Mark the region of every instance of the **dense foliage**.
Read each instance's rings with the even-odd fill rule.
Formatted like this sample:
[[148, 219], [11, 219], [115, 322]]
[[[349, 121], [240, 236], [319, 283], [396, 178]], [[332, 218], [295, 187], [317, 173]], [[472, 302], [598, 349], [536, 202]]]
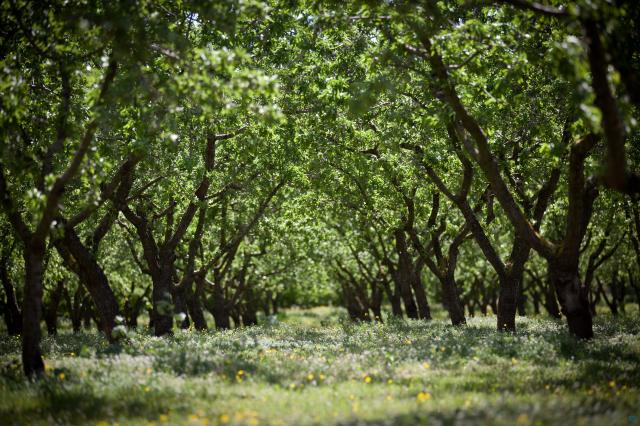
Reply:
[[640, 303], [640, 138], [637, 125], [640, 89], [639, 6], [632, 0], [533, 3], [525, 0], [377, 1], [343, 3], [326, 1], [90, 1], [40, 2], [13, 0], [0, 4], [0, 141], [1, 260], [2, 306], [7, 334], [21, 336], [22, 367], [26, 376], [39, 377], [46, 371], [40, 348], [42, 319], [53, 336], [62, 322], [78, 332], [93, 322], [111, 344], [126, 338], [140, 320], [157, 336], [171, 335], [177, 328], [202, 330], [250, 326], [290, 306], [342, 305], [353, 321], [431, 320], [434, 307], [442, 304], [453, 326], [465, 326], [469, 317], [494, 313], [497, 331], [516, 332], [516, 315], [546, 314], [567, 320], [568, 334], [586, 339], [594, 337], [593, 317], [607, 308], [615, 316]]

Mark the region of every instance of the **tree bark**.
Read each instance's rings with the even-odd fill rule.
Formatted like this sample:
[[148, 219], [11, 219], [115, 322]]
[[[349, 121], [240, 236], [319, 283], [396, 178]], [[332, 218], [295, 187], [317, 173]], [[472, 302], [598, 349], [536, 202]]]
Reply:
[[189, 313], [193, 322], [195, 329], [201, 331], [207, 330], [208, 328], [202, 307], [201, 301], [203, 290], [203, 282], [197, 279], [195, 282], [195, 290], [189, 289], [187, 296], [187, 302]]
[[44, 244], [27, 245], [24, 250], [25, 272], [25, 282], [22, 324], [23, 324], [22, 343], [22, 360], [24, 373], [28, 377], [38, 377], [44, 374], [44, 364], [39, 345], [41, 336], [40, 323], [42, 308], [42, 297], [43, 293], [42, 284], [44, 269], [44, 257], [45, 249]]
[[569, 329], [571, 333], [580, 338], [593, 338], [592, 318], [587, 295], [587, 290], [583, 285], [578, 274], [577, 265], [570, 263], [568, 264], [560, 260], [549, 263], [549, 272], [550, 280], [556, 290], [556, 294], [561, 307], [561, 312], [567, 319]]
[[111, 340], [111, 333], [115, 325], [115, 318], [120, 311], [116, 297], [101, 266], [97, 262], [93, 254], [84, 245], [81, 241], [73, 228], [66, 227], [63, 238], [59, 239], [54, 242], [57, 250], [70, 270], [77, 274], [81, 285], [86, 287], [96, 307], [98, 315], [100, 319], [100, 330]]
[[163, 262], [160, 267], [158, 273], [152, 276], [153, 280], [152, 296], [154, 333], [157, 337], [172, 333], [173, 323], [173, 305], [172, 300], [173, 278], [173, 270], [172, 263], [167, 262]]
[[215, 325], [218, 330], [231, 329], [230, 318], [230, 313], [228, 308], [226, 299], [224, 296], [224, 291], [222, 287], [219, 283], [215, 283], [213, 287], [213, 294], [208, 302], [208, 308], [214, 318]]
[[58, 326], [58, 311], [59, 305], [63, 295], [64, 287], [64, 280], [59, 280], [56, 285], [50, 296], [49, 300], [44, 309], [44, 317], [47, 328], [47, 331], [50, 336], [56, 336], [58, 331], [57, 324]]
[[457, 326], [466, 324], [466, 320], [464, 314], [460, 301], [458, 291], [457, 284], [452, 274], [450, 274], [442, 281], [443, 295], [444, 301], [449, 314], [452, 325]]
[[426, 293], [421, 277], [421, 268], [417, 264], [412, 277], [411, 284], [414, 292], [417, 304], [418, 310], [418, 314], [420, 319], [431, 320], [432, 318], [428, 302]]
[[2, 281], [2, 285], [5, 293], [5, 310], [4, 314], [7, 327], [8, 335], [15, 336], [20, 334], [22, 330], [22, 316], [17, 301], [13, 284], [10, 279], [7, 267], [8, 267], [9, 256], [3, 258], [0, 267], [0, 281]]
[[419, 317], [417, 308], [412, 291], [411, 282], [413, 278], [413, 266], [407, 250], [405, 233], [403, 229], [399, 228], [395, 232], [396, 250], [398, 254], [398, 264], [394, 274], [394, 278], [400, 290], [400, 295], [402, 299], [407, 317], [411, 319], [418, 319]]

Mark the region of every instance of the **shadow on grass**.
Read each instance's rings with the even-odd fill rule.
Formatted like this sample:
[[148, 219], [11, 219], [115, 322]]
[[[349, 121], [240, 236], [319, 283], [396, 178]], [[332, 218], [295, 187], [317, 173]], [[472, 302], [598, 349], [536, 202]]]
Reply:
[[54, 379], [48, 379], [44, 382], [38, 384], [38, 390], [31, 398], [13, 401], [4, 401], [3, 405], [5, 408], [0, 410], [0, 419], [4, 419], [2, 424], [28, 424], [34, 419], [40, 418], [47, 419], [47, 423], [64, 424], [84, 424], [90, 421], [97, 421], [114, 418], [141, 419], [155, 420], [159, 414], [166, 412], [170, 407], [175, 406], [175, 395], [170, 395], [164, 390], [160, 395], [153, 392], [134, 392], [128, 390], [105, 396], [95, 395], [89, 386], [63, 386]]

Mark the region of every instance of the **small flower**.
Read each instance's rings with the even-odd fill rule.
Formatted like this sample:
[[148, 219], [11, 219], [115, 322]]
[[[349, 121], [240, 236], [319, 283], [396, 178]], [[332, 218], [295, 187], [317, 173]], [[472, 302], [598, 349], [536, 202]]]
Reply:
[[391, 379], [388, 379], [387, 382], [388, 385], [390, 385], [394, 383], [395, 382]]
[[313, 381], [315, 377], [314, 374], [310, 373], [309, 373], [307, 377], [308, 381]]
[[230, 420], [230, 416], [227, 414], [221, 414], [218, 419], [221, 424], [227, 424]]
[[367, 375], [367, 376], [364, 377], [364, 382], [368, 384], [372, 382], [372, 378], [371, 377]]
[[62, 372], [58, 374], [58, 376], [59, 380], [63, 381], [65, 378], [65, 373]]
[[517, 421], [518, 424], [524, 424], [528, 423], [529, 419], [527, 414], [525, 413], [518, 415], [516, 422]]
[[424, 402], [429, 400], [430, 398], [431, 400], [431, 394], [428, 392], [426, 392], [422, 391], [417, 394], [416, 398], [418, 402]]
[[109, 426], [109, 423], [106, 421], [103, 420], [98, 422], [97, 421], [96, 426]]
[[168, 415], [166, 414], [161, 414], [159, 417], [159, 421], [162, 422], [167, 422], [168, 420]]
[[511, 361], [512, 365], [516, 365], [518, 362], [516, 358], [512, 357]]
[[614, 380], [610, 380], [612, 381], [609, 381], [608, 385], [610, 386], [608, 387], [614, 388], [616, 386], [616, 382]]
[[424, 362], [422, 365], [423, 368], [428, 369], [430, 368], [430, 364], [428, 362]]
[[321, 380], [325, 380], [326, 376], [325, 375], [321, 373], [320, 375], [319, 373], [319, 379]]

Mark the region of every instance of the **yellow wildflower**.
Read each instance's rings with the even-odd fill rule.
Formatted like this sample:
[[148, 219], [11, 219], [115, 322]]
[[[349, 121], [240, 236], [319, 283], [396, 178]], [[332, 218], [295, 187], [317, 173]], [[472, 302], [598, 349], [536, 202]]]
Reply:
[[391, 385], [392, 384], [395, 382], [391, 379], [388, 379], [387, 382], [387, 384]]
[[418, 393], [416, 398], [418, 402], [424, 402], [430, 399], [431, 399], [431, 395], [429, 392], [425, 392], [423, 391]]
[[313, 381], [315, 377], [314, 375], [315, 374], [309, 373], [307, 377], [307, 378], [309, 381]]
[[517, 421], [518, 424], [524, 424], [528, 423], [529, 419], [527, 414], [525, 413], [518, 415], [516, 422]]
[[609, 386], [609, 387], [614, 388], [616, 386], [616, 382], [613, 380], [612, 380], [608, 382]]
[[367, 375], [367, 376], [364, 377], [364, 382], [368, 384], [372, 382], [372, 378], [371, 377]]
[[96, 423], [96, 426], [109, 426], [109, 423], [108, 422], [103, 420], [104, 421], [100, 421]]
[[62, 382], [65, 378], [65, 373], [61, 372], [62, 373], [59, 373], [58, 377]]
[[227, 424], [230, 420], [230, 416], [227, 414], [221, 414], [219, 417], [219, 422], [222, 424]]
[[428, 369], [430, 368], [430, 364], [427, 362], [425, 362], [422, 364], [423, 368]]
[[323, 380], [327, 377], [325, 375], [321, 373], [319, 376], [320, 381], [321, 380]]
[[162, 422], [167, 422], [168, 420], [168, 415], [166, 414], [161, 414], [159, 417], [159, 421]]

